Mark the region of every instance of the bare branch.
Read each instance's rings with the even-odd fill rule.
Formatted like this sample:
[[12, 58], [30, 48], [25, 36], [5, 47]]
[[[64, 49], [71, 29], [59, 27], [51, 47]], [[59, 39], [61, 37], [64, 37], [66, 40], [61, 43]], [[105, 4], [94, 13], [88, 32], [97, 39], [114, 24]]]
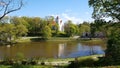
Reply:
[[[23, 5], [23, 0], [10, 0], [4, 1], [6, 0], [2, 1], [4, 2], [0, 1], [1, 4], [0, 5], [1, 6], [4, 8], [1, 8], [0, 14], [1, 12], [0, 20], [5, 16], [8, 14], [21, 9]], [[20, 2], [19, 3], [19, 1], [20, 1]], [[4, 4], [3, 5], [3, 3], [4, 3]], [[17, 5], [17, 6], [16, 7], [16, 5]]]

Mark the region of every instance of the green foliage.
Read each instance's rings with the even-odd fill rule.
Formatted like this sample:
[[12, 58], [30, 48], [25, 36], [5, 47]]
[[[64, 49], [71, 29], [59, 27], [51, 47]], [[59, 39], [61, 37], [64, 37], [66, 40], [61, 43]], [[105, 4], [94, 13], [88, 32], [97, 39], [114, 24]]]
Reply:
[[80, 37], [84, 32], [90, 32], [90, 24], [87, 22], [83, 22], [83, 24], [79, 24], [79, 33]]
[[87, 67], [92, 67], [97, 66], [95, 64], [97, 60], [92, 58], [88, 58], [80, 60], [71, 61], [71, 64], [67, 66], [69, 67], [67, 68], [74, 68]]
[[49, 26], [45, 26], [43, 29], [42, 33], [42, 37], [46, 39], [48, 39], [52, 36], [50, 27]]
[[111, 17], [118, 20], [119, 22], [120, 20], [120, 11], [119, 13], [120, 7], [119, 8], [120, 4], [120, 0], [89, 0], [89, 5], [93, 7], [94, 11], [93, 12], [93, 18], [97, 19], [101, 19], [101, 18], [110, 16]]
[[16, 33], [15, 30], [15, 26], [12, 24], [4, 24], [2, 25], [1, 23], [0, 28], [0, 39], [2, 42], [0, 43], [6, 43], [7, 42], [8, 43], [14, 41], [16, 36], [15, 37]]
[[105, 54], [105, 57], [108, 62], [111, 62], [108, 64], [120, 64], [120, 30], [119, 29], [115, 29], [114, 32], [113, 31], [109, 37], [107, 44], [108, 44], [107, 47]]
[[57, 35], [59, 31], [59, 27], [58, 24], [55, 24], [55, 25], [51, 27], [53, 37], [54, 36], [56, 36]]
[[93, 38], [94, 36], [95, 38], [95, 33], [98, 32], [102, 32], [104, 35], [105, 36], [107, 37], [108, 35], [108, 31], [109, 33], [108, 29], [110, 28], [109, 23], [110, 22], [106, 22], [106, 21], [102, 19], [100, 20], [95, 20], [93, 24], [92, 22], [90, 25], [90, 30]]
[[[105, 52], [105, 56], [104, 61], [106, 65], [119, 65], [120, 63], [120, 26], [119, 28], [120, 24], [119, 25], [120, 17], [120, 10], [119, 12], [120, 8], [120, 0], [89, 0], [89, 5], [93, 7], [94, 11], [93, 12], [93, 18], [95, 18], [97, 20], [102, 19], [104, 17], [111, 17], [117, 21], [119, 22], [117, 23], [110, 23], [104, 26], [102, 25], [102, 29], [101, 26], [100, 26], [101, 24], [97, 23], [95, 26], [98, 26], [96, 25], [98, 24], [99, 27], [97, 29], [102, 31], [106, 33], [107, 37], [108, 37], [107, 48]], [[99, 20], [98, 22], [100, 22]]]
[[68, 37], [72, 36], [77, 35], [79, 30], [78, 31], [78, 26], [72, 23], [72, 21], [67, 21], [64, 27], [64, 30]]
[[57, 37], [66, 37], [66, 33], [64, 32], [58, 32]]
[[25, 26], [21, 24], [22, 25], [17, 25], [16, 28], [16, 36], [18, 37], [27, 35], [28, 30]]
[[16, 39], [17, 38], [23, 35], [26, 35], [27, 31], [27, 30], [25, 26], [21, 24], [22, 25], [17, 25], [15, 26], [14, 24], [4, 23], [2, 24], [0, 24], [0, 37], [1, 43], [13, 43]]
[[[11, 23], [17, 25], [21, 25], [21, 24], [25, 26], [26, 27], [30, 26], [29, 25], [26, 20], [22, 17], [18, 17], [14, 16], [16, 17], [11, 17], [10, 22]], [[7, 22], [6, 21], [6, 23], [7, 23]]]

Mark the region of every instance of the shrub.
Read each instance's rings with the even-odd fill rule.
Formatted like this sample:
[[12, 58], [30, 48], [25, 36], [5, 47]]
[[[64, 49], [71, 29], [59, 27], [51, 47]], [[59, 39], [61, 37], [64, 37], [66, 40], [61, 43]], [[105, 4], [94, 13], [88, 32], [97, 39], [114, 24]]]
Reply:
[[69, 64], [68, 68], [74, 68], [87, 67], [91, 67], [95, 66], [95, 62], [97, 61], [91, 58], [87, 58], [87, 59], [75, 61], [71, 61], [70, 66]]
[[107, 44], [107, 48], [105, 52], [105, 60], [106, 64], [111, 65], [120, 65], [120, 30], [114, 30], [114, 33], [113, 31], [109, 37]]

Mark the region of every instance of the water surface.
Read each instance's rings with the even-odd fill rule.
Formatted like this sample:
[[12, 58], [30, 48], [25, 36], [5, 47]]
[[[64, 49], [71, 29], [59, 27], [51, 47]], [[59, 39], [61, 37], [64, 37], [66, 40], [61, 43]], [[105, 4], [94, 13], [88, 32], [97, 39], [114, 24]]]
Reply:
[[68, 41], [70, 42], [66, 41], [65, 42], [59, 41], [52, 41], [46, 42], [40, 41], [42, 42], [36, 42], [22, 43], [16, 44], [13, 46], [12, 47], [0, 46], [0, 58], [8, 57], [12, 57], [12, 58], [16, 56], [19, 53], [21, 53], [25, 56], [23, 57], [30, 58], [37, 57], [41, 58], [45, 57], [43, 58], [63, 58], [76, 57], [85, 56], [97, 54], [104, 54], [105, 44], [101, 43], [97, 44], [93, 44], [87, 43], [89, 44], [79, 42], [77, 41]]

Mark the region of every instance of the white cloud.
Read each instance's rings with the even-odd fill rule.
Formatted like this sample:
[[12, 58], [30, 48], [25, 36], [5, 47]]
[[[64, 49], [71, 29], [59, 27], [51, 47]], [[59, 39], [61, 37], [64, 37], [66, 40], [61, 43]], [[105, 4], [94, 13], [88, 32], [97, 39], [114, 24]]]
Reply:
[[83, 21], [82, 17], [81, 19], [78, 13], [71, 12], [73, 11], [70, 9], [66, 9], [63, 13], [56, 14], [52, 14], [50, 15], [56, 17], [59, 16], [59, 17], [63, 22], [63, 23], [69, 20], [71, 20], [74, 24], [78, 24], [83, 22]]
[[77, 17], [68, 15], [69, 14], [64, 13], [63, 12], [61, 16], [63, 16], [61, 17], [65, 19], [65, 21], [71, 20], [73, 23], [77, 24], [78, 23], [82, 23], [83, 21], [83, 20]]

